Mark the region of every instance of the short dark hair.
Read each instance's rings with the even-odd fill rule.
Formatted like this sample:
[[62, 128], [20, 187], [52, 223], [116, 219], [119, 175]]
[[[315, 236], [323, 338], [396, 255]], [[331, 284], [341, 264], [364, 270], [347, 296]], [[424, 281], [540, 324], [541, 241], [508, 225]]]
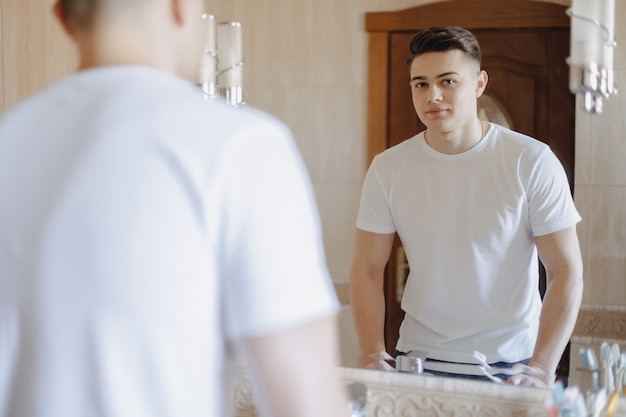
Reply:
[[123, 8], [139, 6], [145, 4], [149, 4], [151, 0], [60, 0], [61, 6], [70, 24], [75, 28], [89, 28], [95, 21], [99, 13], [107, 11], [111, 11]]
[[89, 26], [93, 20], [96, 10], [100, 5], [100, 0], [60, 0], [61, 6], [71, 25], [76, 28], [83, 28]]
[[444, 52], [452, 50], [459, 50], [463, 52], [480, 66], [481, 60], [481, 48], [476, 38], [469, 30], [456, 26], [438, 26], [423, 30], [415, 34], [410, 41], [409, 46], [409, 56], [406, 62], [411, 65], [416, 56], [431, 52]]

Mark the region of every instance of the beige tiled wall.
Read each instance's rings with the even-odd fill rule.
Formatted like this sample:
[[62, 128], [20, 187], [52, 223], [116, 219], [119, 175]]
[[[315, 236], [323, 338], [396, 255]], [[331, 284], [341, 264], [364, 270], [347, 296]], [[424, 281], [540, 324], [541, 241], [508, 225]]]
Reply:
[[[367, 85], [367, 35], [364, 29], [364, 12], [402, 9], [431, 2], [422, 0], [206, 0], [207, 11], [216, 15], [217, 20], [239, 20], [244, 26], [245, 83], [248, 102], [273, 114], [285, 121], [292, 129], [314, 183], [323, 223], [328, 262], [334, 280], [344, 296], [352, 250], [354, 227], [361, 182], [365, 169], [365, 141]], [[585, 263], [585, 304], [626, 306], [626, 213], [626, 173], [622, 162], [626, 157], [625, 119], [626, 95], [622, 94], [605, 103], [605, 113], [599, 116], [577, 115], [576, 201], [584, 219], [579, 228]], [[21, 0], [0, 0], [2, 64], [0, 71], [1, 100], [7, 106], [34, 90], [71, 71], [76, 65], [74, 52], [51, 17], [50, 10], [53, 0], [44, 0], [45, 7]], [[618, 0], [617, 21], [619, 47], [616, 59], [617, 85], [626, 85], [626, 21], [626, 2]], [[341, 318], [343, 360], [346, 365], [355, 365], [358, 352], [349, 307], [345, 305]], [[570, 4], [570, 0], [553, 0], [554, 4]]]
[[[584, 220], [579, 229], [585, 261], [585, 285], [584, 304], [626, 307], [626, 98], [623, 93], [605, 102], [603, 114], [597, 115], [588, 115], [579, 110], [576, 120], [575, 198]], [[615, 53], [615, 75], [618, 88], [626, 85], [626, 26], [624, 17], [626, 16], [626, 1], [616, 1], [616, 36], [618, 40], [618, 47]]]
[[[599, 115], [590, 115], [578, 110], [576, 122], [575, 200], [583, 219], [578, 229], [584, 261], [584, 272], [585, 288], [582, 309], [572, 341], [569, 383], [584, 388], [591, 388], [589, 373], [579, 371], [582, 366], [578, 351], [583, 347], [592, 347], [599, 356], [599, 346], [602, 341], [618, 342], [622, 350], [626, 350], [626, 163], [626, 97], [623, 93], [605, 102], [603, 113]], [[616, 35], [618, 46], [615, 52], [615, 81], [618, 87], [626, 85], [626, 1], [616, 0]]]
[[73, 48], [52, 16], [52, 0], [34, 2], [18, 0], [1, 0], [0, 5], [1, 14], [0, 33], [1, 64], [0, 73], [1, 110], [53, 80], [73, 70], [77, 65], [77, 57]]

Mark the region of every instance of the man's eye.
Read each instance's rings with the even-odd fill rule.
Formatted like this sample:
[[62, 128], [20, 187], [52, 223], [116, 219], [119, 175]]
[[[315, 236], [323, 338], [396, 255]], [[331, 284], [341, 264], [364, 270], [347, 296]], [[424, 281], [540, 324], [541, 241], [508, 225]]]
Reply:
[[427, 84], [423, 82], [418, 82], [414, 84], [414, 88], [419, 89], [423, 88], [427, 86]]
[[456, 83], [456, 81], [452, 79], [447, 79], [443, 81], [443, 84], [446, 85], [451, 85]]

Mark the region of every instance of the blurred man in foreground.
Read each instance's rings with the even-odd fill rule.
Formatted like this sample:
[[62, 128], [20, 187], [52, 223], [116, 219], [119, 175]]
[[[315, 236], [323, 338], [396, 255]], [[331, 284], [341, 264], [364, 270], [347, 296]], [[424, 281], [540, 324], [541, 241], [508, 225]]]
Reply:
[[193, 83], [204, 39], [203, 0], [60, 0], [54, 5], [55, 14], [80, 51], [80, 71], [13, 107], [0, 118], [0, 403], [0, 417], [169, 416], [222, 416], [234, 400], [226, 382], [235, 370], [234, 352], [243, 351], [260, 383], [257, 398], [277, 417], [347, 416], [347, 408], [337, 375], [336, 302], [324, 261], [317, 213], [309, 181], [288, 131], [281, 123], [253, 109], [234, 109], [220, 102], [207, 103]]

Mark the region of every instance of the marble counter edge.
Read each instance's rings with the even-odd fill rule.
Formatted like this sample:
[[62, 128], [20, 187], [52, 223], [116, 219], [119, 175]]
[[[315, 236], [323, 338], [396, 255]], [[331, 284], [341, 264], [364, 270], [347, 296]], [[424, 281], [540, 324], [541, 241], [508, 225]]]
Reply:
[[[461, 379], [436, 377], [424, 375], [417, 375], [352, 368], [340, 368], [339, 373], [344, 383], [359, 382], [368, 386], [370, 394], [368, 416], [393, 415], [408, 407], [421, 408], [434, 407], [446, 411], [438, 415], [456, 416], [457, 410], [465, 410], [459, 415], [487, 415], [495, 411], [500, 416], [546, 416], [545, 404], [550, 396], [549, 390], [522, 387]], [[379, 409], [379, 402], [388, 410], [382, 413], [370, 411]]]

